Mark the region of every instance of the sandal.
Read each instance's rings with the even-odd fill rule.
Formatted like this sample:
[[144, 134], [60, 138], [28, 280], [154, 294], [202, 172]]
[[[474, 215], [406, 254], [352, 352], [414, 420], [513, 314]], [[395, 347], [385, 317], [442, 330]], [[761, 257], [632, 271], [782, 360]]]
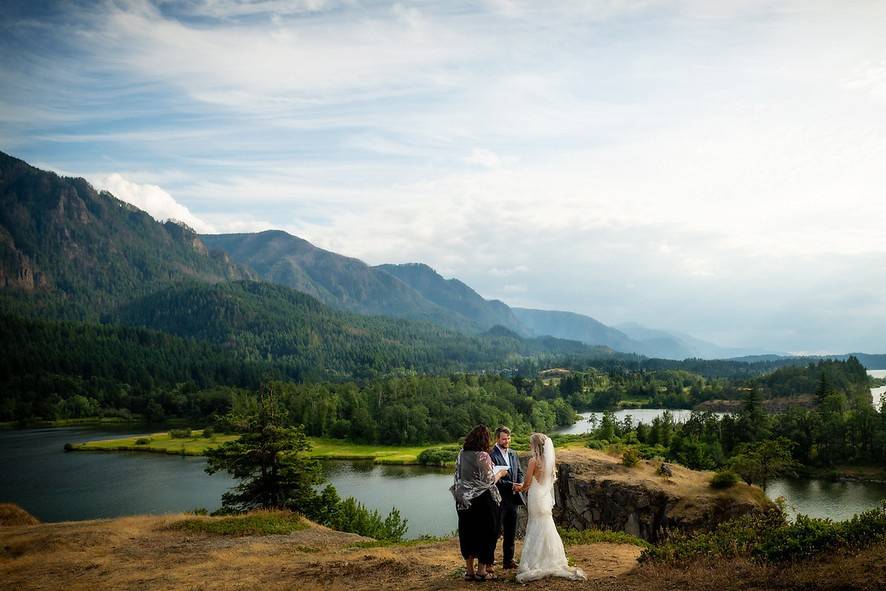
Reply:
[[466, 581], [472, 581], [476, 580], [476, 575], [473, 573], [468, 573], [466, 572], [463, 576], [463, 580]]

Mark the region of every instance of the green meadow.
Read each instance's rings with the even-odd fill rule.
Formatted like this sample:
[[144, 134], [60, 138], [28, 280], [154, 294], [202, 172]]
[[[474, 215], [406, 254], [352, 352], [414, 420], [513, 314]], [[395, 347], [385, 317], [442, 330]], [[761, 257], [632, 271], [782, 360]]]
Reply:
[[[191, 437], [175, 438], [168, 432], [153, 433], [117, 439], [86, 442], [65, 447], [71, 451], [134, 451], [196, 456], [204, 455], [207, 450], [236, 439], [238, 435], [213, 434], [210, 438], [204, 438], [202, 430], [193, 430]], [[307, 455], [319, 459], [352, 460], [370, 460], [380, 464], [418, 464], [418, 455], [429, 446], [396, 446], [373, 444], [362, 444], [327, 438], [312, 438], [308, 438], [313, 448]]]

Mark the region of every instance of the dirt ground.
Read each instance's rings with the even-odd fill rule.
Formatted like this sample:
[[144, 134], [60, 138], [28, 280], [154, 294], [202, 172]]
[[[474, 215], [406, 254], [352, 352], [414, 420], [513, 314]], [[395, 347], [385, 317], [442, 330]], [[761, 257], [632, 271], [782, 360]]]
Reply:
[[457, 540], [380, 548], [355, 548], [350, 545], [365, 539], [314, 525], [288, 535], [234, 537], [189, 533], [166, 529], [171, 522], [193, 516], [177, 515], [157, 517], [151, 516], [0, 528], [0, 590], [64, 589], [70, 591], [179, 589], [186, 590], [248, 590], [428, 589], [577, 589], [650, 591], [660, 589], [886, 589], [886, 545], [850, 557], [834, 557], [816, 564], [774, 569], [744, 563], [692, 564], [676, 568], [637, 564], [640, 549], [635, 546], [603, 543], [567, 548], [570, 558], [590, 576], [583, 583], [553, 578], [520, 586], [510, 572], [497, 581], [465, 582], [461, 580], [463, 564], [459, 556]]

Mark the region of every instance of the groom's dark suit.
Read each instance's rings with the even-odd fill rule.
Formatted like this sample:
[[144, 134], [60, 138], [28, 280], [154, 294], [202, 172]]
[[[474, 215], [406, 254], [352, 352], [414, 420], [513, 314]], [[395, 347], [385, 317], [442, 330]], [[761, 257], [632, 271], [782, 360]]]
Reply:
[[507, 449], [508, 461], [507, 463], [497, 444], [489, 454], [496, 465], [510, 465], [508, 473], [499, 480], [497, 484], [502, 500], [500, 507], [500, 520], [503, 531], [503, 565], [507, 568], [514, 560], [515, 537], [517, 520], [517, 507], [526, 504], [522, 493], [513, 492], [512, 484], [523, 482], [523, 473], [516, 453], [511, 449]]

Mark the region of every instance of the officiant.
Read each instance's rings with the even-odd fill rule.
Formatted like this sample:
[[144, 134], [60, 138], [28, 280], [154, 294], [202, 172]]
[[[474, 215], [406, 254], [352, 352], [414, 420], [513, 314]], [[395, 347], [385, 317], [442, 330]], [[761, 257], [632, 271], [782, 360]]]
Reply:
[[525, 503], [523, 492], [514, 492], [514, 483], [523, 483], [523, 472], [516, 452], [510, 448], [511, 432], [507, 426], [499, 426], [495, 432], [496, 442], [490, 454], [493, 461], [497, 466], [507, 466], [507, 472], [496, 484], [501, 497], [501, 502], [499, 506], [499, 521], [503, 534], [503, 569], [515, 569], [518, 565], [514, 559], [516, 526], [517, 526], [517, 508]]

